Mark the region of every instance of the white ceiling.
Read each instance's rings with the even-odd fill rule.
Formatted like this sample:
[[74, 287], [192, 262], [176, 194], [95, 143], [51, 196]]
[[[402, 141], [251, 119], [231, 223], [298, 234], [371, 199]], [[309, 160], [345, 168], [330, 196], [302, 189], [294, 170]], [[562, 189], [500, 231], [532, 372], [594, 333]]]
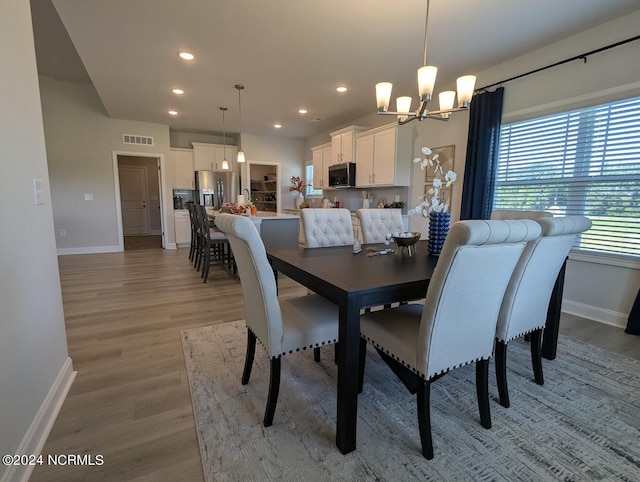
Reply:
[[[394, 95], [417, 95], [416, 70], [422, 64], [425, 0], [73, 0], [48, 0], [31, 0], [39, 73], [77, 83], [90, 78], [110, 117], [166, 124], [173, 130], [211, 132], [222, 132], [221, 106], [227, 106], [226, 131], [239, 131], [237, 90], [233, 86], [239, 83], [246, 87], [242, 94], [243, 132], [306, 138], [375, 111], [374, 83], [384, 80], [394, 81]], [[432, 0], [430, 16], [428, 60], [440, 68], [435, 90], [460, 75], [476, 72], [640, 8], [639, 0]], [[195, 52], [196, 60], [187, 64], [176, 56], [181, 48]], [[333, 90], [342, 83], [351, 89], [341, 96]], [[173, 87], [183, 88], [187, 93], [179, 98], [170, 92]], [[181, 113], [174, 119], [167, 114], [169, 108]], [[305, 117], [296, 112], [302, 106], [310, 111]], [[275, 121], [284, 125], [280, 132], [272, 128]]]

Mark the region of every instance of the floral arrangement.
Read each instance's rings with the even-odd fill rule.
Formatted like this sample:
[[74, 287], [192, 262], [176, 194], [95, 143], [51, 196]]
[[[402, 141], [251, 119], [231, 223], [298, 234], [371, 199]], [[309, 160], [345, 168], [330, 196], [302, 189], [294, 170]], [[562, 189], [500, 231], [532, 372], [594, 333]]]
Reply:
[[[428, 169], [433, 169], [434, 175], [432, 186], [428, 189], [427, 193], [419, 198], [422, 201], [414, 208], [408, 210], [408, 215], [420, 214], [424, 217], [429, 217], [429, 213], [434, 212], [446, 212], [449, 208], [449, 202], [445, 197], [445, 192], [442, 190], [451, 186], [457, 179], [457, 175], [454, 171], [450, 170], [444, 173], [438, 153], [433, 151], [427, 147], [423, 147], [421, 151], [425, 155], [424, 159], [419, 157], [414, 159], [413, 163], [420, 163], [421, 170]], [[430, 200], [427, 199], [428, 194], [432, 196]]]
[[254, 203], [251, 201], [246, 201], [246, 202], [242, 204], [245, 210], [249, 210], [256, 207]]
[[290, 192], [295, 191], [299, 193], [303, 193], [304, 195], [305, 189], [306, 187], [310, 185], [302, 180], [299, 176], [292, 176], [290, 180], [292, 185], [288, 188]]

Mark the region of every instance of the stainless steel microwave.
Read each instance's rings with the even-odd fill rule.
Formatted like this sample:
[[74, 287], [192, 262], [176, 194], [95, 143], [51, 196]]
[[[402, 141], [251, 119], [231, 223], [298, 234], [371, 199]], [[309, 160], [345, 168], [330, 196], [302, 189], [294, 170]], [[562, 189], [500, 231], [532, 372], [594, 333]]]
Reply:
[[336, 188], [347, 188], [355, 186], [355, 172], [356, 164], [353, 162], [349, 162], [345, 163], [337, 164], [329, 166], [329, 187]]

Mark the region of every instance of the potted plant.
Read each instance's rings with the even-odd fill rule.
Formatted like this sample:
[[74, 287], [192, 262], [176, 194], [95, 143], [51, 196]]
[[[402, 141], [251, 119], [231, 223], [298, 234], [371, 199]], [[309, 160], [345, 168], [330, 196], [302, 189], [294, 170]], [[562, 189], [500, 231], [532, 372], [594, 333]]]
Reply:
[[310, 185], [304, 181], [298, 176], [292, 176], [290, 180], [292, 185], [288, 188], [290, 192], [297, 192], [295, 203], [297, 209], [299, 209], [304, 201], [304, 194], [306, 187]]
[[[446, 198], [447, 192], [443, 189], [450, 187], [457, 179], [457, 175], [454, 171], [450, 170], [445, 173], [443, 169], [437, 152], [433, 152], [429, 147], [423, 147], [421, 151], [425, 155], [424, 159], [419, 157], [414, 159], [414, 163], [420, 163], [421, 169], [433, 169], [434, 177], [432, 185], [428, 190], [426, 194], [420, 197], [421, 202], [415, 207], [408, 211], [408, 215], [420, 214], [424, 217], [429, 219], [429, 230], [428, 247], [430, 254], [439, 255], [442, 249], [443, 244], [449, 229], [450, 220], [449, 205], [450, 200]], [[431, 199], [427, 199], [427, 195], [431, 195]]]

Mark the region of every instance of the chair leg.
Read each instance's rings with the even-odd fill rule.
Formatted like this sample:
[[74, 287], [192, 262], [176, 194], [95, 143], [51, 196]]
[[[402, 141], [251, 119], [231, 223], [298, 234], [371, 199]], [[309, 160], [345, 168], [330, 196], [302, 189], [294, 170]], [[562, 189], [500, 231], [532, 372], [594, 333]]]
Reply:
[[269, 391], [263, 424], [266, 428], [272, 425], [274, 415], [277, 403], [280, 382], [281, 358], [275, 358], [270, 360], [270, 376]]
[[188, 259], [191, 261], [193, 261], [195, 253], [195, 247], [193, 237], [193, 233], [191, 234], [190, 249]]
[[431, 431], [430, 410], [430, 390], [431, 382], [420, 379], [418, 380], [417, 395], [417, 406], [419, 429], [423, 456], [427, 459], [431, 460], [434, 456]]
[[495, 362], [496, 378], [499, 395], [500, 403], [503, 407], [508, 408], [510, 404], [507, 381], [506, 365], [507, 349], [507, 343], [496, 340], [495, 349]]
[[541, 358], [542, 354], [542, 328], [531, 333], [531, 357], [534, 374], [534, 378], [536, 383], [540, 385], [544, 384]]
[[205, 249], [205, 254], [201, 277], [203, 278], [203, 281], [205, 284], [208, 280], [211, 262], [211, 246], [207, 246]]
[[488, 391], [488, 374], [489, 360], [481, 360], [476, 362], [476, 384], [478, 404], [480, 415], [481, 424], [484, 428], [489, 429], [491, 428], [491, 421]]
[[321, 348], [317, 347], [313, 349], [314, 355], [314, 361], [316, 362], [320, 362], [320, 349]]
[[364, 376], [366, 357], [367, 345], [367, 341], [361, 336], [359, 346], [359, 377], [358, 394], [362, 393], [363, 390]]
[[247, 339], [247, 349], [245, 359], [245, 363], [241, 383], [242, 381], [242, 385], [246, 385], [249, 381], [250, 376], [254, 359], [256, 343], [256, 336], [251, 330], [247, 329], [248, 336]]

